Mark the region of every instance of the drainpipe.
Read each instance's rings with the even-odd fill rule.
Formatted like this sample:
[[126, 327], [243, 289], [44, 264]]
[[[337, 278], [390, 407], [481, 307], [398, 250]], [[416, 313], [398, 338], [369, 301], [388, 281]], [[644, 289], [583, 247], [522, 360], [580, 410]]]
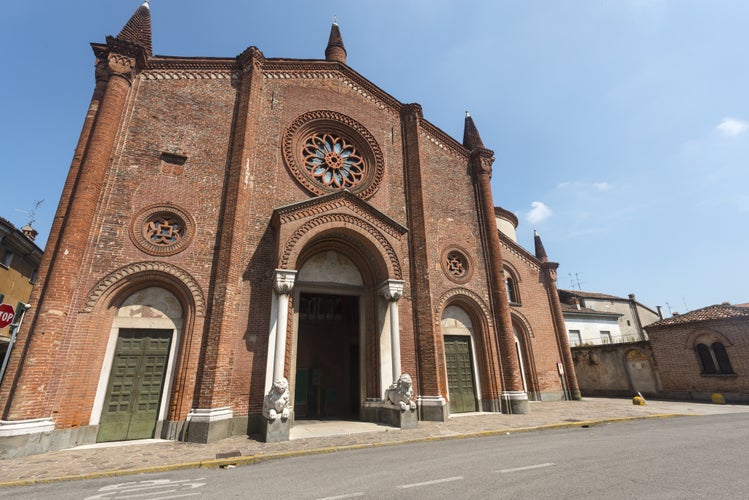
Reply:
[[643, 328], [641, 322], [637, 305], [635, 298], [635, 294], [631, 293], [628, 295], [630, 302], [630, 307], [632, 311], [633, 317], [636, 323], [640, 340], [645, 340]]

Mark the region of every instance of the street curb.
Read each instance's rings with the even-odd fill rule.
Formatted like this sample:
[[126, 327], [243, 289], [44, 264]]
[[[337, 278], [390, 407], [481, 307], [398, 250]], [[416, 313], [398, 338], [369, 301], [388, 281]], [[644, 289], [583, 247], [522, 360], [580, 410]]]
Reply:
[[658, 418], [668, 418], [690, 416], [700, 416], [692, 414], [655, 414], [653, 415], [608, 418], [595, 420], [556, 423], [531, 427], [496, 429], [447, 435], [431, 436], [416, 438], [409, 438], [393, 441], [322, 447], [303, 450], [295, 450], [198, 461], [147, 467], [135, 469], [112, 470], [76, 475], [0, 482], [0, 489], [19, 486], [28, 486], [70, 481], [85, 480], [192, 469], [212, 469], [252, 465], [263, 462], [288, 458], [373, 448], [462, 439], [466, 439], [533, 432], [578, 427], [585, 428], [612, 423]]

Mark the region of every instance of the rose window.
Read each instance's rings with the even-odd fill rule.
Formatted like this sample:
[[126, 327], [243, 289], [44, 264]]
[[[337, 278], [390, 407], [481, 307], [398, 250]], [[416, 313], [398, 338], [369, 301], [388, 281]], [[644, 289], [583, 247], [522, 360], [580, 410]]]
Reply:
[[384, 159], [381, 149], [373, 136], [362, 124], [343, 114], [328, 110], [318, 110], [305, 113], [296, 118], [289, 126], [284, 135], [282, 148], [285, 163], [289, 171], [300, 185], [309, 192], [315, 195], [324, 195], [346, 190], [363, 199], [369, 199], [378, 189], [384, 173]]
[[348, 189], [357, 186], [365, 176], [365, 165], [363, 160], [354, 145], [339, 136], [332, 134], [324, 133], [315, 135], [306, 140], [303, 150], [304, 166], [309, 174], [318, 182], [328, 188], [337, 189]]

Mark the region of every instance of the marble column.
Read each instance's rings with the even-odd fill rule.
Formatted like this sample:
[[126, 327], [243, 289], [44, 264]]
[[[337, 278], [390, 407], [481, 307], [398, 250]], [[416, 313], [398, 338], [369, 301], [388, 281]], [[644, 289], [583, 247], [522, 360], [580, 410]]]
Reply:
[[379, 292], [388, 302], [390, 321], [392, 377], [393, 383], [396, 383], [401, 374], [400, 340], [399, 321], [398, 301], [403, 294], [404, 284], [403, 280], [388, 280], [380, 286]]

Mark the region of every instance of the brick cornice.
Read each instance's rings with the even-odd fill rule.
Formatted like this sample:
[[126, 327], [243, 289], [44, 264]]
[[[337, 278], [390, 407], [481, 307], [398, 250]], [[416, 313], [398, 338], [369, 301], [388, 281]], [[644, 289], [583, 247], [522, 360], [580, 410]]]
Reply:
[[459, 142], [434, 125], [427, 121], [422, 119], [420, 122], [422, 135], [428, 140], [447, 152], [451, 153], [464, 160], [468, 160], [470, 152]]
[[510, 238], [500, 232], [499, 235], [500, 242], [504, 249], [508, 250], [522, 261], [535, 270], [541, 270], [541, 263], [534, 255], [524, 248], [510, 239]]

